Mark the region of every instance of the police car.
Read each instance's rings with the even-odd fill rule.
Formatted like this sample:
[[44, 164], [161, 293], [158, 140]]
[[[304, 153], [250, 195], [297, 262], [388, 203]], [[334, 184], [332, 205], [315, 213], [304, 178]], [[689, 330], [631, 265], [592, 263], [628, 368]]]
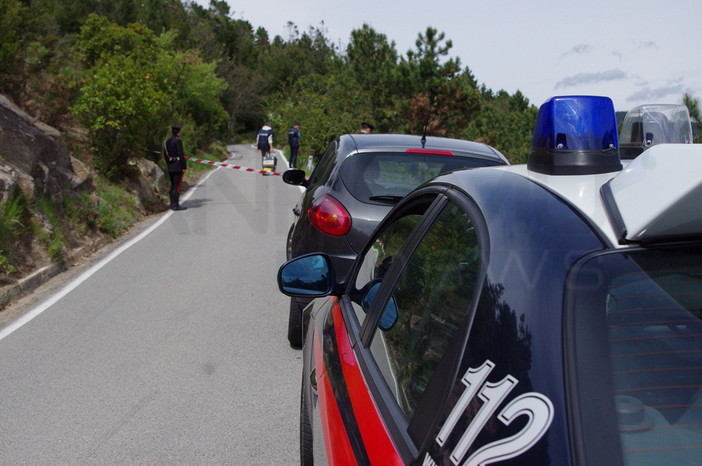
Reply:
[[277, 278], [283, 294], [317, 298], [304, 310], [308, 323], [304, 346], [300, 424], [301, 464], [528, 465], [633, 465], [702, 464], [702, 147], [692, 144], [656, 144], [621, 168], [616, 121], [610, 98], [593, 96], [564, 96], [551, 98], [540, 109], [528, 164], [520, 166], [488, 167], [457, 171], [434, 178], [407, 195], [380, 224], [345, 280], [337, 282], [332, 261], [325, 254], [308, 254], [282, 265]]

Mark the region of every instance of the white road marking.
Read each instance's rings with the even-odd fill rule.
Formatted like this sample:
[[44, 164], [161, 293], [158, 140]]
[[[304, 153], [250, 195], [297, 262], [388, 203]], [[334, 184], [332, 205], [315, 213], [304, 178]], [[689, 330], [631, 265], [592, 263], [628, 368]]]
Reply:
[[[118, 248], [110, 254], [87, 270], [61, 290], [38, 306], [34, 308], [1, 330], [0, 331], [0, 341], [8, 336], [41, 314], [73, 290], [123, 252], [144, 238], [168, 219], [174, 212], [170, 210], [158, 220], [158, 221], [137, 236]], [[183, 198], [185, 202], [214, 172], [220, 169], [218, 166], [216, 169], [211, 171], [193, 188], [188, 191]]]

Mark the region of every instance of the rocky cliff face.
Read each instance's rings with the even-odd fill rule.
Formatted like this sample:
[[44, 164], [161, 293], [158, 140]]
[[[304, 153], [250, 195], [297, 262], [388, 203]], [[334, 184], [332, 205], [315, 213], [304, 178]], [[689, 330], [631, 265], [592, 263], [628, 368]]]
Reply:
[[64, 190], [92, 189], [93, 176], [90, 169], [77, 159], [70, 155], [63, 138], [58, 130], [33, 119], [4, 96], [0, 96], [0, 205], [5, 204], [18, 188], [29, 201], [39, 197], [47, 197], [59, 201]]
[[[60, 206], [67, 193], [80, 192], [88, 193], [97, 202], [98, 195], [93, 184], [96, 174], [89, 165], [72, 156], [60, 131], [31, 117], [4, 96], [0, 95], [0, 215], [4, 214], [9, 200], [20, 193], [30, 206], [38, 199], [50, 199]], [[76, 251], [88, 252], [109, 240], [106, 235], [95, 229], [72, 238], [61, 264], [57, 264], [49, 257], [46, 244], [41, 244], [35, 232], [28, 232], [24, 239], [14, 246], [13, 254], [21, 258], [21, 265], [9, 276], [0, 269], [0, 309], [18, 293], [6, 290], [36, 272], [46, 268], [59, 269], [69, 265]], [[157, 164], [145, 159], [133, 160], [140, 175], [126, 183], [123, 187], [133, 194], [143, 215], [166, 210], [165, 200], [167, 189], [164, 173]], [[52, 226], [37, 209], [33, 209], [34, 224], [49, 232]], [[22, 289], [22, 294], [30, 291]]]

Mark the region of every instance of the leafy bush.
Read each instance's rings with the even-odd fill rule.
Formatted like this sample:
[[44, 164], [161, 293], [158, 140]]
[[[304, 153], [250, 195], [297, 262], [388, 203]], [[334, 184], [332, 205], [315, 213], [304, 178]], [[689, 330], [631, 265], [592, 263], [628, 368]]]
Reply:
[[[177, 120], [196, 137], [184, 138], [186, 144], [196, 145], [209, 136], [208, 129], [226, 127], [227, 116], [218, 98], [226, 86], [225, 82], [216, 76], [214, 64], [203, 63], [195, 51], [178, 52], [173, 49], [174, 35], [168, 32], [158, 39], [146, 26], [135, 24], [124, 27], [113, 24], [103, 17], [90, 14], [78, 38], [76, 49], [86, 65], [91, 67], [91, 75], [82, 86], [80, 95], [72, 110], [73, 114], [89, 128], [94, 151], [96, 168], [111, 181], [122, 180], [132, 173], [133, 167], [127, 163], [129, 158], [144, 156], [143, 149], [153, 146], [167, 136], [167, 129]], [[205, 131], [194, 131], [199, 124]]]

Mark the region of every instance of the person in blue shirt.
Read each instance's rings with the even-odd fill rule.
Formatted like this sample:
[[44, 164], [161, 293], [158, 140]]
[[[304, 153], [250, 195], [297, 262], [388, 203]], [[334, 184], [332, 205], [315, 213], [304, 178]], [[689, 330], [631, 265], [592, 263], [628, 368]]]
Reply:
[[294, 168], [297, 167], [297, 158], [299, 151], [301, 134], [299, 130], [300, 126], [300, 123], [295, 123], [288, 131], [288, 141], [290, 148], [290, 168]]

